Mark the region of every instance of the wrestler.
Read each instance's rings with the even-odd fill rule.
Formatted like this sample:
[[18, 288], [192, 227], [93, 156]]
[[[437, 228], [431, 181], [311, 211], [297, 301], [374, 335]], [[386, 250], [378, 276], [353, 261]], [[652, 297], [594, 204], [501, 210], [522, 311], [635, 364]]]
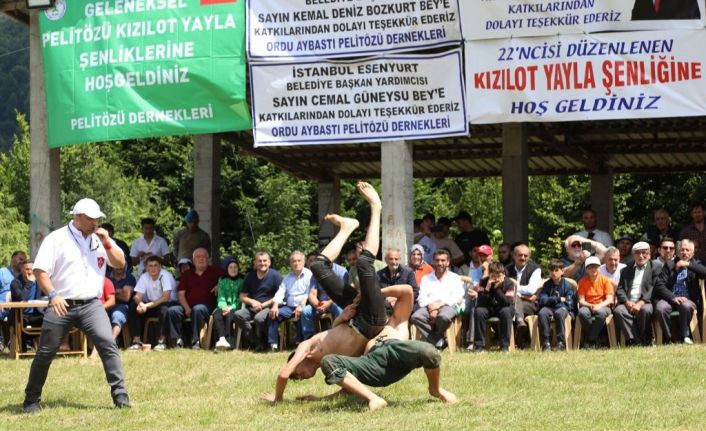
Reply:
[[[379, 237], [381, 206], [379, 195], [370, 184], [359, 182], [357, 187], [362, 196], [368, 201], [371, 209], [370, 223], [366, 232], [365, 248], [357, 261], [360, 281], [360, 295], [357, 301], [358, 292], [351, 286], [347, 286], [332, 271], [331, 262], [337, 258], [350, 235], [358, 226], [357, 220], [328, 214], [325, 219], [339, 227], [339, 232], [324, 249], [311, 266], [312, 272], [329, 296], [337, 303], [346, 308], [331, 330], [322, 332], [301, 343], [289, 358], [287, 363], [278, 375], [275, 393], [263, 393], [260, 398], [267, 401], [276, 402], [281, 401], [289, 378], [297, 379], [310, 378], [315, 374], [323, 357], [328, 354], [335, 353], [351, 356], [359, 356], [365, 351], [366, 345], [384, 330], [386, 335], [406, 338], [404, 330], [413, 305], [413, 294], [409, 285], [390, 286], [382, 291], [379, 286], [373, 265], [375, 255], [379, 247]], [[384, 294], [397, 298], [392, 317], [388, 320]], [[348, 319], [349, 324], [342, 324]], [[355, 317], [350, 319], [354, 311]]]
[[326, 383], [339, 385], [342, 389], [335, 393], [321, 398], [310, 395], [296, 398], [300, 400], [315, 400], [335, 397], [345, 393], [352, 393], [366, 400], [371, 411], [387, 406], [387, 402], [365, 386], [382, 387], [388, 386], [400, 380], [417, 368], [423, 368], [427, 378], [429, 394], [444, 402], [453, 403], [457, 402], [456, 395], [440, 387], [440, 370], [441, 356], [435, 347], [427, 342], [412, 340], [383, 339], [380, 337], [373, 347], [363, 357], [353, 357], [336, 354], [328, 354], [321, 360], [321, 369], [325, 376]]

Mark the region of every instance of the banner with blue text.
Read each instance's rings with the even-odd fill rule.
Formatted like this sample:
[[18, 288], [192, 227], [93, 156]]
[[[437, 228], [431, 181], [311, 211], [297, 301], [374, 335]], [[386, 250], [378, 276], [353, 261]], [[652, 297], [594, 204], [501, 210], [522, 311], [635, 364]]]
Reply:
[[248, 0], [248, 55], [254, 59], [281, 58], [317, 58], [352, 57], [391, 52], [398, 52], [461, 44], [462, 39], [458, 0]]
[[504, 39], [469, 41], [466, 45], [466, 71], [469, 106], [469, 120], [473, 123], [490, 123], [532, 121], [559, 121], [650, 118], [706, 115], [706, 84], [703, 67], [706, 60], [706, 31], [658, 31]]
[[468, 40], [532, 36], [546, 36], [571, 33], [575, 34], [608, 31], [624, 31], [686, 29], [699, 29], [705, 26], [704, 0], [545, 0], [465, 0], [460, 3], [464, 37]]
[[378, 142], [400, 139], [420, 139], [468, 134], [468, 128], [463, 85], [461, 49], [456, 49], [442, 54], [420, 55], [400, 55], [355, 62], [302, 61], [282, 63], [250, 63], [252, 94], [258, 95], [253, 101], [254, 140], [256, 146]]

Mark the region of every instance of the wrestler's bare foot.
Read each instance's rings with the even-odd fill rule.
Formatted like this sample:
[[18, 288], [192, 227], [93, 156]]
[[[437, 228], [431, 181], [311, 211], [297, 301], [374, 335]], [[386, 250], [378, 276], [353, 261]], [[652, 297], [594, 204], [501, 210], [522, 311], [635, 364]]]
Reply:
[[369, 401], [369, 409], [370, 411], [374, 411], [385, 407], [389, 404], [383, 399], [379, 397], [376, 397]]
[[355, 230], [359, 225], [359, 223], [357, 219], [343, 217], [337, 214], [327, 214], [323, 219], [341, 228], [342, 230], [351, 231]]
[[440, 399], [441, 401], [446, 403], [453, 404], [457, 402], [457, 397], [452, 393], [442, 388], [435, 392], [429, 387], [429, 393], [433, 396]]
[[356, 186], [361, 195], [366, 199], [371, 207], [381, 208], [381, 200], [377, 192], [373, 186], [368, 183], [360, 181], [362, 182], [358, 182]]

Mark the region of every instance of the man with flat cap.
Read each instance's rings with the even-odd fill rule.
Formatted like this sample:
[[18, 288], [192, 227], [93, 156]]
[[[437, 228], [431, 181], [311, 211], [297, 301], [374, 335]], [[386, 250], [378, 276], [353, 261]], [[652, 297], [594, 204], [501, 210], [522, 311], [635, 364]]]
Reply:
[[50, 301], [43, 322], [38, 352], [32, 363], [26, 388], [23, 408], [26, 413], [36, 413], [40, 411], [41, 393], [52, 361], [64, 337], [74, 325], [81, 329], [98, 350], [111, 391], [113, 402], [117, 409], [130, 406], [119, 352], [112, 335], [111, 323], [99, 299], [102, 293], [106, 267], [121, 268], [125, 266], [124, 253], [109, 236], [106, 230], [98, 227], [99, 218], [105, 217], [98, 204], [92, 199], [85, 198], [78, 201], [71, 212], [72, 220], [65, 226], [49, 234], [42, 243], [35, 259], [33, 272], [40, 288]]
[[621, 272], [620, 279], [616, 292], [618, 304], [613, 311], [618, 326], [625, 338], [627, 345], [641, 344], [650, 345], [652, 341], [652, 320], [653, 316], [652, 295], [655, 283], [663, 265], [654, 263], [650, 258], [650, 247], [647, 242], [641, 241], [633, 244], [632, 251], [634, 262], [626, 266]]

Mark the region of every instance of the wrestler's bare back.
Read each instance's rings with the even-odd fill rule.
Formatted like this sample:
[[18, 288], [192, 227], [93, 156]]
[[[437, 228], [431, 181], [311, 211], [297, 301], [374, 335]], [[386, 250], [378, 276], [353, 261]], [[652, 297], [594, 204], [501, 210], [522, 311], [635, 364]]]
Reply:
[[341, 324], [331, 329], [315, 335], [307, 341], [310, 345], [308, 351], [311, 360], [320, 361], [326, 354], [337, 354], [349, 356], [358, 356], [362, 355], [365, 349], [368, 339], [357, 332], [347, 324]]

